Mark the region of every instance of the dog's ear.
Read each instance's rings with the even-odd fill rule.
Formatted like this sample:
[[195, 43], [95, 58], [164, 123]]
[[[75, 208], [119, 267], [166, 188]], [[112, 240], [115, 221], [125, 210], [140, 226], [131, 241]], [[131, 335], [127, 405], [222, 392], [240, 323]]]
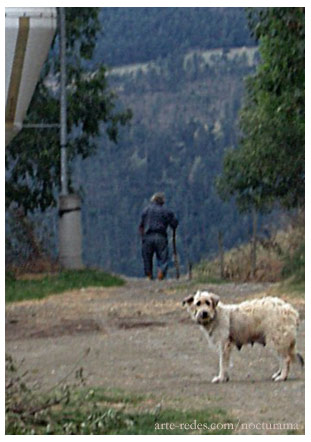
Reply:
[[190, 295], [188, 296], [182, 301], [182, 305], [185, 306], [186, 304], [191, 305], [189, 304], [193, 303], [194, 297], [194, 295]]
[[211, 295], [211, 299], [213, 304], [213, 308], [215, 309], [219, 302], [220, 298], [218, 295], [212, 293]]

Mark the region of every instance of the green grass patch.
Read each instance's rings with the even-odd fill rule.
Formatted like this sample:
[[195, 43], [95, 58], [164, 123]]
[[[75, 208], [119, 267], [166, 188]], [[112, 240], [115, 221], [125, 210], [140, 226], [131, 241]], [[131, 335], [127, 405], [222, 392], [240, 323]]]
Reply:
[[44, 409], [44, 404], [51, 403], [51, 399], [45, 397], [41, 400], [42, 410], [33, 415], [28, 413], [34, 402], [38, 404], [40, 401], [32, 399], [31, 403], [23, 408], [20, 403], [18, 413], [7, 407], [6, 420], [6, 434], [65, 435], [158, 435], [167, 434], [171, 435], [208, 434], [232, 434], [234, 430], [234, 424], [222, 409], [209, 409], [184, 411], [172, 409], [160, 409], [153, 400], [153, 405], [142, 396], [116, 391], [109, 391], [99, 388], [94, 389], [76, 388], [67, 391], [66, 400]]
[[81, 270], [68, 270], [34, 279], [16, 279], [12, 273], [6, 274], [6, 302], [13, 302], [31, 299], [40, 299], [52, 294], [56, 294], [75, 289], [79, 289], [89, 287], [107, 287], [120, 286], [124, 284], [124, 280], [119, 277], [100, 270], [88, 269]]
[[283, 259], [284, 265], [282, 271], [283, 280], [280, 284], [280, 288], [287, 294], [300, 295], [305, 295], [305, 243], [304, 241], [291, 253], [288, 252]]
[[229, 284], [231, 281], [224, 279], [219, 278], [210, 276], [197, 274], [194, 278], [193, 281], [197, 284], [213, 284], [218, 285]]
[[283, 294], [289, 295], [293, 297], [305, 298], [305, 281], [303, 280], [297, 281], [294, 276], [293, 278], [288, 278], [288, 279], [279, 283], [279, 292]]

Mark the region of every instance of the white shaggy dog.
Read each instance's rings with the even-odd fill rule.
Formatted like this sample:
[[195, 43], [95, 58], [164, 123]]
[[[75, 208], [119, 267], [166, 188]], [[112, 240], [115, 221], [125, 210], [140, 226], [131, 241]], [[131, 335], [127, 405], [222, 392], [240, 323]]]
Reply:
[[240, 350], [243, 345], [257, 342], [265, 346], [272, 347], [277, 353], [280, 359], [280, 366], [278, 370], [271, 378], [275, 381], [286, 381], [289, 371], [290, 363], [297, 360], [304, 366], [304, 361], [301, 355], [296, 352], [296, 335], [299, 322], [299, 314], [291, 305], [276, 297], [266, 297], [243, 302], [238, 304], [225, 305], [219, 301], [219, 296], [205, 291], [198, 291], [195, 295], [191, 295], [185, 298], [183, 302], [194, 321], [200, 325], [210, 344], [217, 347], [219, 351], [219, 375], [213, 378], [212, 383], [225, 382], [229, 380], [228, 369], [231, 349], [235, 345]]

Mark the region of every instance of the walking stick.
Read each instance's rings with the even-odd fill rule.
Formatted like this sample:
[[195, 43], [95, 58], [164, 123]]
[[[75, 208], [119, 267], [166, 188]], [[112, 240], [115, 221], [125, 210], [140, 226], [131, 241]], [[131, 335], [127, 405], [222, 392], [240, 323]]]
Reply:
[[176, 279], [179, 279], [180, 274], [178, 258], [177, 254], [176, 243], [176, 229], [173, 229], [173, 242], [172, 240], [173, 248], [173, 253], [174, 263], [176, 271]]

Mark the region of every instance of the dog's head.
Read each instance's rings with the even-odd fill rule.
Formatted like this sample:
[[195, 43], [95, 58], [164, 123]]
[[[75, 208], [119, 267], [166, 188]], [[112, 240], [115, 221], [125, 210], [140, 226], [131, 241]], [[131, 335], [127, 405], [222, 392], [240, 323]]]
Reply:
[[191, 316], [193, 320], [202, 325], [206, 325], [211, 322], [215, 318], [217, 305], [220, 299], [218, 295], [204, 291], [197, 291], [195, 295], [189, 295], [183, 300], [182, 305], [186, 307]]

